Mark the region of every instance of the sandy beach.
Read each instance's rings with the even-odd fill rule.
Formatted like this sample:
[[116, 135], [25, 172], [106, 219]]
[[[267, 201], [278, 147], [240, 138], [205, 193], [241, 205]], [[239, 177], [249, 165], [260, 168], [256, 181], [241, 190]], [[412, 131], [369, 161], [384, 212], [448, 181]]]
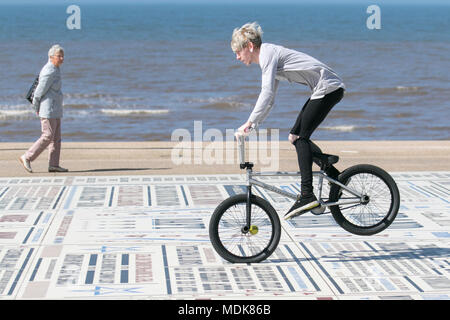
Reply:
[[[222, 156], [217, 151], [225, 147], [209, 142], [204, 142], [200, 145], [191, 144], [190, 148], [183, 149], [190, 158], [185, 158], [184, 163], [177, 165], [177, 159], [181, 153], [179, 142], [165, 142], [68, 142], [62, 144], [61, 166], [68, 168], [69, 172], [63, 174], [80, 176], [93, 175], [166, 175], [175, 174], [234, 174], [242, 172], [237, 165], [237, 147], [236, 143], [231, 144], [227, 150], [223, 150]], [[341, 170], [353, 165], [363, 163], [373, 164], [381, 167], [390, 172], [409, 171], [450, 171], [450, 140], [441, 141], [316, 141], [323, 151], [327, 153], [338, 155], [340, 160], [336, 167]], [[16, 143], [0, 143], [0, 177], [40, 176], [59, 175], [48, 172], [47, 151], [44, 151], [38, 159], [32, 163], [33, 174], [26, 172], [17, 159], [31, 145], [32, 141]], [[281, 141], [273, 153], [268, 152], [269, 156], [266, 160], [266, 165], [255, 160], [255, 170], [268, 170], [273, 168], [283, 171], [297, 171], [298, 167], [295, 149], [289, 142]], [[207, 154], [213, 154], [213, 161], [207, 159]], [[227, 151], [234, 158], [226, 158]], [[267, 165], [267, 160], [272, 161], [272, 167]], [[274, 161], [277, 152], [279, 161]], [[273, 147], [269, 143], [268, 150]]]

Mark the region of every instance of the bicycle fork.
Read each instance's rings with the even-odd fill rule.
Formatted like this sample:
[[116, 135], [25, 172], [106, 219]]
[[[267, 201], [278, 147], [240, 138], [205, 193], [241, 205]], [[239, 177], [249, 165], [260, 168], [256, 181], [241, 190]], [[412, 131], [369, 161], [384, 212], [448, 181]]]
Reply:
[[251, 207], [252, 187], [250, 181], [250, 179], [252, 171], [252, 164], [248, 163], [245, 164], [247, 171], [247, 188], [246, 209], [246, 222], [241, 231], [246, 234], [247, 233], [251, 230]]
[[247, 193], [246, 212], [246, 223], [242, 229], [242, 232], [245, 233], [249, 232], [251, 227], [251, 185], [247, 186]]

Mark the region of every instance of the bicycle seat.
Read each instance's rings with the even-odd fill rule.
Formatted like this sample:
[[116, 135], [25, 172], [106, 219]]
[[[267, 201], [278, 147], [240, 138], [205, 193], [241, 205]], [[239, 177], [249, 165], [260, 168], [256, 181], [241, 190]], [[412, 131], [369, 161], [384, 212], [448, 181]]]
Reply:
[[313, 152], [313, 154], [312, 154], [314, 162], [319, 164], [321, 166], [329, 166], [334, 164], [338, 162], [339, 160], [339, 156], [322, 153], [317, 153]]

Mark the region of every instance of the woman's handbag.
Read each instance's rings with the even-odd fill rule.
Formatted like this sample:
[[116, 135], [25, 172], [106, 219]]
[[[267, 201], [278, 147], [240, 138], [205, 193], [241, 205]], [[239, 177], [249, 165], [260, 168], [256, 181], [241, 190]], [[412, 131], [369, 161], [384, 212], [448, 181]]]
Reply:
[[39, 74], [34, 81], [28, 92], [26, 96], [26, 98], [31, 104], [33, 103], [33, 99], [36, 88], [39, 82]]

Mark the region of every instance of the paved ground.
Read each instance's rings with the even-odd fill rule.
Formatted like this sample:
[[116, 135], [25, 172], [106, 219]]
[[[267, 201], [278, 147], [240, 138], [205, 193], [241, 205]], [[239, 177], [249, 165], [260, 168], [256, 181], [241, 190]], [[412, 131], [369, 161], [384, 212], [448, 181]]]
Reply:
[[[111, 176], [116, 172], [99, 172], [106, 175], [85, 175], [83, 171], [74, 175], [60, 176], [40, 174], [16, 176], [12, 173], [0, 175], [0, 299], [282, 299], [450, 299], [450, 170], [398, 172], [388, 169], [398, 183], [402, 199], [400, 213], [391, 227], [378, 235], [367, 237], [354, 236], [341, 229], [329, 214], [318, 216], [307, 214], [289, 222], [282, 222], [282, 239], [276, 252], [265, 262], [251, 265], [227, 263], [216, 254], [208, 238], [209, 217], [216, 206], [227, 197], [242, 190], [243, 176], [237, 174], [129, 175]], [[257, 193], [271, 202], [281, 216], [291, 204], [289, 199], [257, 188]], [[265, 178], [267, 182], [292, 190], [299, 186], [293, 178]]]
[[[240, 174], [236, 144], [232, 142], [228, 144], [200, 143], [188, 142], [183, 145], [177, 142], [64, 142], [62, 146], [61, 165], [70, 169], [69, 176], [130, 175], [171, 175], [194, 174]], [[339, 155], [340, 159], [337, 167], [341, 170], [358, 163], [368, 163], [377, 165], [388, 171], [450, 171], [450, 140], [442, 141], [316, 141], [324, 152]], [[283, 141], [275, 144], [267, 143], [251, 144], [252, 160], [255, 164], [255, 170], [283, 171], [298, 171], [298, 164], [295, 149], [289, 142]], [[31, 142], [21, 143], [0, 143], [0, 177], [30, 177], [16, 159], [30, 147]], [[59, 176], [48, 172], [47, 151], [45, 151], [32, 165], [34, 172], [32, 176]]]

